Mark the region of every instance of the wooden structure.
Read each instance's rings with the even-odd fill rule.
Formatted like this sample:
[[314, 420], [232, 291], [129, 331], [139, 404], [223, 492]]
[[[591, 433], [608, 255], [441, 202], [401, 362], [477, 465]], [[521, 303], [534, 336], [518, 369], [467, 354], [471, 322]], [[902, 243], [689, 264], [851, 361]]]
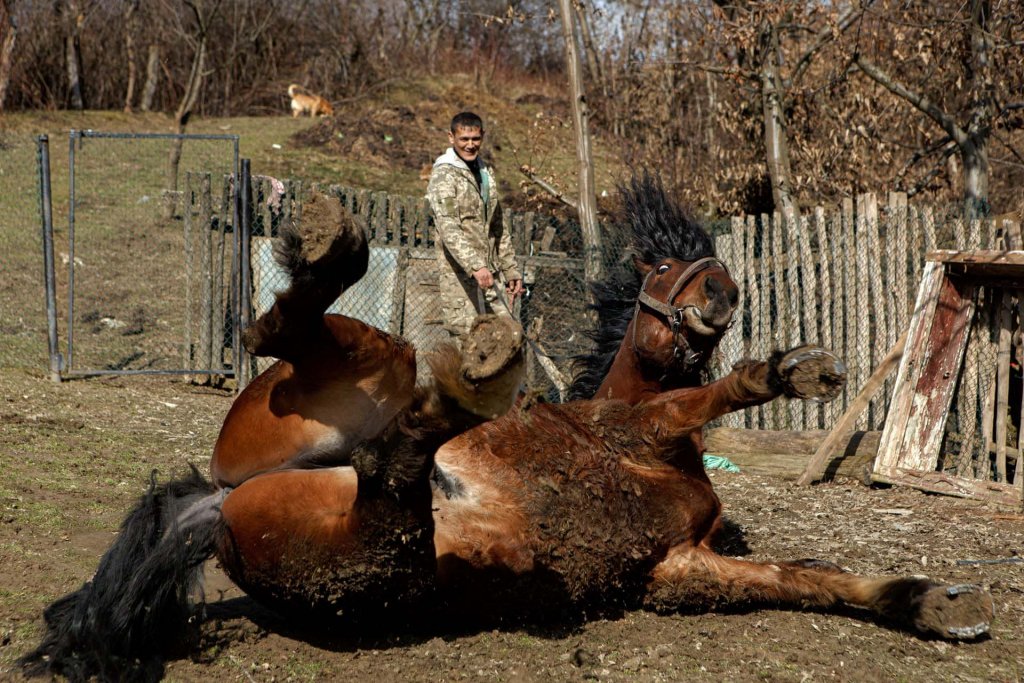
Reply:
[[[1024, 464], [1021, 457], [1021, 375], [1012, 373], [1013, 339], [1019, 339], [1024, 307], [1024, 251], [937, 251], [929, 253], [879, 450], [871, 477], [873, 481], [909, 485], [928, 491], [989, 500], [1018, 507], [1024, 500]], [[959, 382], [962, 392], [974, 391], [971, 382], [988, 378], [984, 402], [956, 406], [962, 437], [957, 458], [950, 452], [941, 457], [953, 398]], [[987, 344], [995, 350], [985, 356], [996, 361], [979, 363], [980, 351], [968, 352], [972, 329], [976, 330], [975, 349]], [[1019, 227], [1008, 223], [1007, 244], [1019, 248]]]

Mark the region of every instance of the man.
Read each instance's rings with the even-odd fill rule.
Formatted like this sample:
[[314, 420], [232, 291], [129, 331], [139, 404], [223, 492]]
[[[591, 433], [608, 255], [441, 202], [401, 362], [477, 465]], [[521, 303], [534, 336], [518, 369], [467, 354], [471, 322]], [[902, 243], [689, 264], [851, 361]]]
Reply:
[[461, 112], [452, 119], [448, 136], [451, 147], [434, 162], [426, 195], [433, 211], [437, 238], [441, 301], [445, 328], [459, 345], [478, 313], [511, 314], [505, 304], [499, 301], [495, 284], [504, 280], [507, 307], [523, 293], [522, 277], [517, 268], [509, 234], [504, 231], [495, 180], [492, 172], [479, 158], [484, 133], [482, 120], [472, 112]]

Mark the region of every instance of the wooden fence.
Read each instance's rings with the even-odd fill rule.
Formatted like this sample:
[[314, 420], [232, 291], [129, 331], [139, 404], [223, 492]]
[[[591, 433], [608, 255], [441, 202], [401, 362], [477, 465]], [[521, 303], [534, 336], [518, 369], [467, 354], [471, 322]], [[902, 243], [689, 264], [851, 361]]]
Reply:
[[[773, 351], [812, 342], [835, 351], [849, 365], [848, 385], [840, 398], [826, 406], [797, 401], [779, 402], [723, 418], [724, 425], [766, 429], [814, 429], [831, 427], [908, 326], [920, 280], [926, 253], [937, 248], [970, 249], [991, 248], [1004, 230], [1019, 233], [1019, 224], [998, 219], [964, 221], [957, 208], [910, 205], [903, 193], [891, 193], [882, 207], [874, 194], [862, 194], [834, 209], [819, 207], [795, 216], [765, 215], [732, 218], [729, 231], [715, 237], [718, 256], [727, 263], [740, 288], [740, 305], [735, 324], [720, 344], [722, 370], [743, 357], [764, 358]], [[860, 421], [860, 429], [880, 429], [885, 417], [894, 381], [891, 377]], [[974, 364], [966, 369], [974, 385], [979, 387], [978, 377], [989, 371], [985, 356], [976, 356]]]

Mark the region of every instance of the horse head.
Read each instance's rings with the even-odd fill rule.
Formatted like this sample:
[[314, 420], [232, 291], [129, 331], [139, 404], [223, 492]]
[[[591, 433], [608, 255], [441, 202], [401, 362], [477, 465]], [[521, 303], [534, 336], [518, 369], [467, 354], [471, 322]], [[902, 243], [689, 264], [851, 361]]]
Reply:
[[711, 255], [690, 262], [666, 256], [650, 264], [634, 257], [634, 264], [643, 277], [634, 312], [630, 341], [634, 352], [644, 364], [663, 369], [665, 374], [686, 375], [703, 367], [730, 324], [738, 301], [739, 290], [724, 264]]

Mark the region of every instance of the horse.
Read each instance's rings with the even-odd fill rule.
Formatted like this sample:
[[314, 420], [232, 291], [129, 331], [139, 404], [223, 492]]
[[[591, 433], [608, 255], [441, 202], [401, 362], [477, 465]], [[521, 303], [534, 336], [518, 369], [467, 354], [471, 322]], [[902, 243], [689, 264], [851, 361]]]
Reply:
[[[525, 406], [515, 400], [523, 370], [522, 331], [501, 317], [478, 319], [463, 350], [443, 346], [430, 358], [433, 380], [414, 388], [416, 356], [404, 342], [349, 318], [322, 314], [329, 302], [366, 271], [366, 247], [362, 229], [333, 202], [314, 203], [297, 229], [287, 228], [278, 257], [292, 275], [292, 285], [246, 334], [247, 347], [282, 359], [241, 393], [227, 416], [215, 449], [210, 481], [197, 472], [150, 490], [130, 513], [91, 581], [46, 608], [46, 633], [38, 648], [21, 659], [28, 674], [63, 674], [71, 678], [159, 678], [169, 644], [180, 642], [197, 623], [193, 599], [205, 560], [216, 555], [230, 578], [254, 598], [286, 613], [313, 614], [357, 625], [394, 629], [409, 615], [443, 615], [447, 619], [540, 619], [601, 609], [705, 610], [732, 606], [860, 607], [922, 634], [968, 640], [987, 632], [994, 611], [990, 595], [977, 585], [944, 585], [922, 577], [863, 577], [824, 561], [752, 562], [718, 555], [710, 544], [721, 523], [721, 504], [691, 444], [708, 420], [781, 397], [828, 400], [845, 382], [845, 368], [835, 356], [815, 346], [779, 351], [766, 360], [741, 362], [713, 383], [665, 389], [635, 402], [611, 398]], [[689, 265], [657, 262], [644, 277], [647, 297], [677, 309], [695, 285], [720, 302], [718, 288], [691, 277], [680, 289], [673, 285]], [[637, 336], [621, 341], [643, 351], [651, 338], [679, 345], [671, 320], [647, 314], [633, 321]], [[646, 209], [665, 198], [638, 195], [630, 199]], [[640, 325], [662, 325], [670, 334], [650, 335]], [[679, 363], [672, 348], [653, 357]]]

